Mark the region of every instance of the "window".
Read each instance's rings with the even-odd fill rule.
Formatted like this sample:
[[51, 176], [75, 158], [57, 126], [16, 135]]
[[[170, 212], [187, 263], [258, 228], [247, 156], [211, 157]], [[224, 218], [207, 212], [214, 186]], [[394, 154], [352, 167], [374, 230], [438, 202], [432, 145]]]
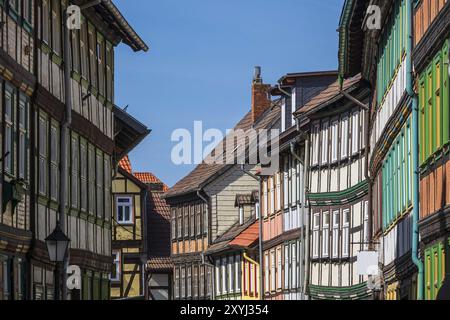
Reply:
[[52, 124], [50, 131], [50, 142], [51, 140], [50, 149], [50, 191], [51, 199], [55, 201], [59, 200], [58, 199], [59, 183], [59, 132], [58, 128], [56, 124]]
[[178, 239], [181, 239], [183, 234], [182, 232], [183, 224], [183, 219], [182, 208], [177, 208], [177, 212], [178, 216], [177, 221], [177, 235]]
[[278, 249], [277, 247], [277, 283], [276, 287], [277, 289], [281, 289], [282, 287], [282, 250], [280, 246]]
[[52, 11], [51, 9], [52, 15], [52, 24], [51, 22], [52, 30], [52, 47], [53, 51], [57, 54], [61, 54], [61, 43], [62, 35], [61, 31], [62, 27], [60, 0], [52, 0]]
[[192, 206], [189, 208], [190, 212], [190, 236], [191, 238], [195, 237], [195, 206]]
[[203, 214], [203, 222], [202, 220], [203, 226], [203, 234], [206, 235], [208, 234], [208, 212], [207, 207], [203, 204], [201, 207]]
[[241, 259], [240, 255], [236, 255], [235, 258], [235, 276], [236, 288], [236, 292], [240, 292], [241, 290], [242, 273], [241, 270]]
[[197, 299], [199, 295], [198, 290], [199, 271], [198, 266], [193, 266], [193, 282], [192, 286], [193, 290], [193, 295], [194, 299]]
[[133, 209], [132, 198], [130, 197], [117, 197], [116, 199], [117, 221], [119, 224], [132, 224], [133, 222]]
[[79, 137], [73, 136], [71, 140], [71, 196], [71, 201], [73, 209], [78, 207], [79, 182], [79, 149], [78, 138]]
[[228, 279], [229, 285], [228, 283], [230, 293], [234, 293], [235, 291], [235, 272], [234, 268], [235, 268], [234, 262], [234, 258], [233, 256], [229, 256], [228, 259], [228, 272], [227, 270]]
[[121, 256], [119, 251], [113, 251], [113, 254], [114, 258], [112, 272], [110, 277], [111, 281], [116, 282], [120, 281], [121, 277]]
[[285, 262], [284, 269], [284, 289], [290, 289], [290, 277], [291, 279], [290, 272], [290, 263], [291, 263], [289, 251], [289, 245], [285, 245], [284, 248], [284, 258]]
[[18, 115], [19, 123], [19, 177], [23, 179], [27, 179], [28, 178], [27, 174], [28, 146], [27, 138], [28, 134], [28, 103], [22, 95], [19, 100], [19, 117]]
[[333, 258], [337, 258], [339, 255], [339, 239], [340, 219], [340, 212], [338, 211], [334, 211], [333, 214], [333, 225], [332, 244], [332, 254]]
[[292, 89], [292, 93], [291, 97], [292, 101], [292, 106], [291, 115], [292, 119], [291, 126], [294, 126], [295, 124], [295, 118], [294, 113], [296, 112], [297, 108], [297, 102], [296, 87], [293, 87]]
[[181, 288], [180, 297], [181, 299], [185, 299], [186, 297], [186, 269], [187, 268], [183, 267], [181, 269]]
[[369, 216], [369, 209], [368, 207], [369, 203], [370, 202], [366, 201], [364, 203], [364, 208], [363, 212], [364, 218], [364, 250], [368, 250], [369, 248], [369, 240], [370, 242], [369, 233], [369, 222], [368, 224]]
[[47, 120], [41, 116], [39, 119], [39, 190], [40, 194], [45, 195], [47, 194]]
[[244, 207], [241, 205], [239, 208], [239, 221], [240, 225], [243, 225], [244, 223]]
[[176, 210], [177, 209], [173, 208], [171, 210], [171, 239], [174, 240], [175, 240], [177, 235], [176, 234]]
[[359, 112], [357, 111], [352, 114], [352, 154], [355, 154], [359, 152], [359, 140], [360, 132], [359, 127], [360, 129], [359, 118]]
[[322, 155], [321, 160], [321, 164], [323, 165], [328, 163], [328, 154], [329, 150], [328, 146], [329, 133], [328, 135], [329, 124], [328, 122], [324, 122], [322, 125], [322, 142], [321, 153]]
[[96, 200], [95, 181], [95, 169], [96, 171], [95, 162], [95, 150], [93, 146], [89, 144], [88, 147], [88, 170], [89, 174], [88, 179], [89, 204], [89, 212], [91, 215], [95, 215], [96, 211], [95, 198]]
[[83, 78], [87, 80], [89, 79], [89, 75], [88, 58], [88, 53], [87, 32], [87, 24], [86, 20], [82, 19], [82, 21], [80, 33], [80, 45], [81, 67], [81, 73]]
[[4, 155], [7, 155], [4, 160], [5, 162], [5, 169], [7, 173], [12, 174], [14, 173], [13, 163], [13, 150], [14, 132], [13, 125], [14, 119], [14, 111], [15, 107], [14, 100], [14, 93], [13, 89], [7, 86], [5, 89], [5, 148]]
[[111, 192], [112, 184], [111, 180], [112, 176], [111, 167], [111, 158], [107, 155], [105, 153], [104, 158], [104, 167], [103, 165], [104, 173], [104, 187], [105, 201], [104, 220], [109, 221], [112, 215], [111, 204]]
[[103, 218], [104, 212], [104, 176], [103, 178], [104, 171], [103, 164], [104, 166], [103, 154], [99, 151], [98, 150], [96, 157], [96, 186], [97, 208], [97, 217], [99, 218]]
[[215, 284], [216, 288], [216, 292], [219, 297], [222, 293], [222, 289], [221, 274], [221, 270], [220, 259], [217, 259], [215, 262], [215, 277], [216, 282]]
[[275, 177], [276, 177], [276, 191], [275, 189], [276, 195], [276, 204], [275, 209], [278, 213], [279, 210], [281, 210], [281, 174], [279, 173], [277, 173]]
[[80, 168], [81, 184], [80, 188], [81, 192], [80, 196], [81, 198], [80, 200], [81, 210], [85, 212], [87, 211], [88, 197], [88, 193], [87, 195], [88, 190], [87, 177], [88, 172], [87, 149], [87, 145], [85, 140], [81, 140], [80, 145]]
[[92, 85], [92, 86], [97, 87], [97, 74], [98, 62], [96, 56], [96, 43], [95, 35], [94, 26], [89, 23], [88, 24], [88, 30], [89, 52], [90, 74], [90, 81]]
[[314, 258], [318, 258], [319, 256], [320, 240], [319, 242], [320, 223], [320, 213], [316, 213], [314, 214], [313, 223], [313, 256]]
[[195, 205], [196, 215], [196, 236], [200, 236], [202, 232], [201, 219], [202, 218], [201, 213], [201, 205]]
[[324, 212], [323, 215], [322, 235], [322, 257], [328, 257], [329, 253], [329, 234], [330, 220], [330, 216], [329, 212]]
[[338, 120], [334, 120], [332, 123], [332, 128], [331, 132], [332, 136], [332, 144], [331, 149], [332, 147], [331, 156], [331, 160], [332, 162], [336, 162], [338, 159], [338, 149], [339, 133], [338, 128], [339, 130], [339, 124]]
[[227, 294], [229, 291], [227, 277], [227, 261], [226, 257], [223, 257], [221, 260], [221, 272], [222, 288], [222, 292], [223, 294]]
[[266, 179], [265, 181], [264, 179], [262, 188], [263, 206], [263, 217], [266, 218], [268, 214], [268, 188], [267, 190], [268, 183]]
[[275, 291], [276, 289], [276, 259], [275, 250], [272, 250], [270, 253], [270, 291]]
[[204, 297], [205, 293], [205, 266], [201, 265], [200, 267], [200, 271], [199, 288], [199, 295], [200, 297]]
[[349, 239], [350, 219], [350, 211], [349, 209], [345, 209], [344, 211], [343, 209], [343, 224], [342, 243], [342, 253], [343, 257], [348, 257], [349, 255], [349, 243], [350, 237]]
[[192, 268], [193, 267], [189, 266], [187, 268], [187, 281], [186, 285], [187, 293], [187, 298], [191, 298], [192, 294]]
[[312, 136], [312, 164], [310, 165], [314, 166], [318, 165], [319, 161], [319, 152], [320, 138], [319, 140], [320, 134], [320, 127], [319, 123], [317, 123], [313, 125]]
[[184, 238], [188, 238], [189, 236], [189, 207], [185, 207], [184, 210]]
[[347, 115], [346, 115], [342, 117], [341, 122], [341, 144], [340, 142], [341, 148], [341, 159], [344, 159], [348, 157], [348, 127], [349, 119]]
[[289, 206], [289, 157], [286, 157], [284, 160], [283, 180], [283, 195], [284, 201], [283, 199], [284, 204], [284, 208], [287, 209]]
[[269, 253], [266, 252], [264, 255], [264, 268], [265, 276], [264, 274], [265, 286], [265, 292], [270, 292], [270, 279], [269, 262]]
[[175, 299], [179, 299], [180, 297], [180, 269], [176, 267], [175, 270], [175, 278], [174, 289], [174, 293]]
[[41, 25], [42, 31], [40, 32], [42, 32], [41, 36], [44, 43], [49, 44], [49, 0], [42, 0], [42, 27]]

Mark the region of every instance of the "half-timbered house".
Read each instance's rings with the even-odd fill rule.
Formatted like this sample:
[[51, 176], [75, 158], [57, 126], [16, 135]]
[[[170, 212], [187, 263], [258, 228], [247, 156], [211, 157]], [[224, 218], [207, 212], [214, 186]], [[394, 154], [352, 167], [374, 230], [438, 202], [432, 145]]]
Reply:
[[[381, 269], [381, 298], [392, 299], [415, 299], [417, 295], [416, 281], [422, 278], [422, 265], [418, 256], [418, 236], [417, 227], [419, 204], [417, 170], [418, 157], [417, 124], [417, 110], [414, 106], [415, 96], [413, 85], [412, 48], [414, 35], [412, 26], [414, 5], [419, 1], [406, 0], [386, 1], [368, 1], [354, 0], [345, 2], [340, 23], [340, 33], [339, 68], [341, 77], [352, 77], [360, 72], [372, 89], [370, 97], [370, 115], [368, 165], [370, 180], [369, 221], [370, 249], [378, 251]], [[369, 5], [376, 5], [379, 10], [369, 9]], [[430, 1], [436, 5], [439, 1]], [[419, 299], [421, 290], [419, 284]]]
[[[30, 297], [34, 299], [53, 299], [55, 290], [53, 270], [54, 266], [49, 262], [44, 239], [52, 232], [64, 209], [65, 217], [62, 228], [71, 240], [67, 263], [80, 267], [82, 280], [81, 291], [70, 292], [69, 297], [73, 299], [107, 299], [109, 295], [109, 277], [112, 261], [111, 252], [112, 204], [111, 192], [113, 168], [117, 162], [148, 134], [147, 129], [114, 105], [114, 47], [123, 41], [135, 51], [148, 49], [111, 1], [100, 2], [82, 12], [81, 29], [69, 31], [69, 45], [64, 46], [65, 12], [69, 4], [67, 0], [34, 0], [32, 32], [35, 45], [30, 54], [33, 58], [33, 73], [36, 80], [30, 123], [32, 128], [30, 169], [36, 182], [31, 187], [31, 229], [33, 233], [33, 247], [29, 254], [30, 260], [29, 273]], [[69, 118], [64, 112], [66, 104], [72, 106], [68, 130], [63, 130]], [[61, 190], [65, 190], [65, 204], [60, 204]], [[67, 177], [60, 176], [67, 162]], [[75, 1], [70, 4], [86, 5], [87, 1]], [[70, 61], [64, 61], [64, 53], [70, 53]], [[64, 67], [69, 64], [70, 74], [64, 74]], [[71, 98], [65, 95], [68, 87], [72, 93]], [[66, 78], [70, 85], [65, 89]], [[67, 182], [65, 186], [60, 185], [63, 180]]]
[[32, 238], [31, 209], [31, 188], [34, 181], [29, 161], [31, 132], [31, 102], [35, 85], [34, 69], [35, 61], [33, 52], [35, 44], [33, 28], [35, 19], [33, 10], [35, 1], [0, 1], [0, 10], [1, 25], [0, 32], [0, 168], [1, 172], [0, 183], [0, 300], [22, 300], [28, 297], [28, 288], [29, 280], [27, 276], [29, 269], [26, 256], [30, 247]]
[[419, 113], [418, 121], [419, 142], [420, 202], [420, 220], [419, 225], [421, 242], [420, 246], [422, 259], [424, 264], [424, 300], [435, 300], [444, 282], [449, 279], [450, 267], [448, 261], [450, 246], [450, 173], [449, 150], [450, 143], [449, 108], [449, 80], [450, 10], [450, 1], [423, 1], [417, 1], [413, 13], [414, 39], [413, 60], [416, 76], [417, 106]]
[[280, 166], [279, 171], [276, 175], [269, 177], [263, 177], [261, 188], [262, 192], [262, 211], [264, 219], [263, 237], [264, 245], [264, 277], [265, 299], [301, 300], [305, 298], [304, 282], [306, 269], [305, 230], [304, 226], [307, 214], [307, 204], [305, 194], [305, 165], [304, 138], [297, 129], [294, 113], [330, 84], [336, 80], [337, 71], [291, 73], [282, 77], [277, 84], [271, 91], [272, 96], [281, 97], [281, 133], [279, 138], [280, 150]]
[[143, 182], [133, 175], [131, 164], [127, 155], [119, 163], [118, 169], [113, 181], [112, 189], [113, 201], [112, 236], [112, 254], [114, 258], [114, 264], [111, 275], [111, 298], [115, 299], [136, 298], [145, 296], [144, 280], [146, 263], [147, 261], [145, 240], [146, 242], [146, 203], [148, 195], [147, 191], [147, 187]]
[[[369, 297], [370, 291], [365, 283], [367, 279], [359, 275], [356, 266], [357, 253], [368, 247], [368, 183], [366, 169], [366, 111], [350, 100], [341, 95], [339, 81], [335, 81], [296, 112], [300, 129], [308, 134], [309, 157], [308, 166], [308, 191], [307, 195], [310, 207], [309, 234], [309, 258], [308, 291], [311, 299], [364, 299]], [[367, 100], [369, 91], [360, 81], [359, 75], [344, 82], [342, 90], [363, 102]]]

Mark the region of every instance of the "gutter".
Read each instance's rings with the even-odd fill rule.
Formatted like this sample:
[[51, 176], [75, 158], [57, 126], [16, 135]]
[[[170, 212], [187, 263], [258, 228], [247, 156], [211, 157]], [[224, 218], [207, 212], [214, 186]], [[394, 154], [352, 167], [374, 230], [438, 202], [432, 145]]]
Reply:
[[408, 20], [407, 27], [407, 37], [408, 35], [406, 63], [407, 73], [406, 78], [407, 92], [412, 100], [412, 152], [413, 182], [412, 186], [413, 198], [412, 221], [412, 260], [418, 269], [417, 284], [417, 300], [424, 300], [424, 267], [423, 263], [419, 257], [419, 203], [419, 163], [418, 156], [419, 152], [418, 147], [419, 142], [418, 107], [418, 98], [413, 89], [414, 73], [412, 62], [413, 32], [412, 30], [413, 12], [412, 8], [415, 0], [406, 0], [406, 7]]

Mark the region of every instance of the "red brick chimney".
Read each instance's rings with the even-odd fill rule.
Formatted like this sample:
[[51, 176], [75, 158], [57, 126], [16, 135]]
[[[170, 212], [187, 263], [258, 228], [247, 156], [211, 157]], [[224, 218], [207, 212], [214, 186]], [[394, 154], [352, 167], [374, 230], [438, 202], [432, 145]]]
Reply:
[[261, 67], [256, 66], [254, 70], [254, 74], [252, 86], [252, 119], [254, 124], [260, 116], [271, 106], [271, 102], [270, 98], [269, 91], [271, 87], [270, 85], [264, 84], [261, 75]]

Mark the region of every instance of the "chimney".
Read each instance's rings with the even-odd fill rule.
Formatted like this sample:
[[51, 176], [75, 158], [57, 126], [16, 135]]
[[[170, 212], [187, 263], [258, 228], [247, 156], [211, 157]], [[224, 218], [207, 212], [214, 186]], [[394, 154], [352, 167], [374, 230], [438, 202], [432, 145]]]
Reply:
[[270, 85], [264, 84], [261, 75], [261, 67], [257, 66], [254, 69], [254, 73], [252, 87], [252, 119], [254, 124], [260, 116], [271, 106], [271, 101], [269, 92], [271, 87]]

